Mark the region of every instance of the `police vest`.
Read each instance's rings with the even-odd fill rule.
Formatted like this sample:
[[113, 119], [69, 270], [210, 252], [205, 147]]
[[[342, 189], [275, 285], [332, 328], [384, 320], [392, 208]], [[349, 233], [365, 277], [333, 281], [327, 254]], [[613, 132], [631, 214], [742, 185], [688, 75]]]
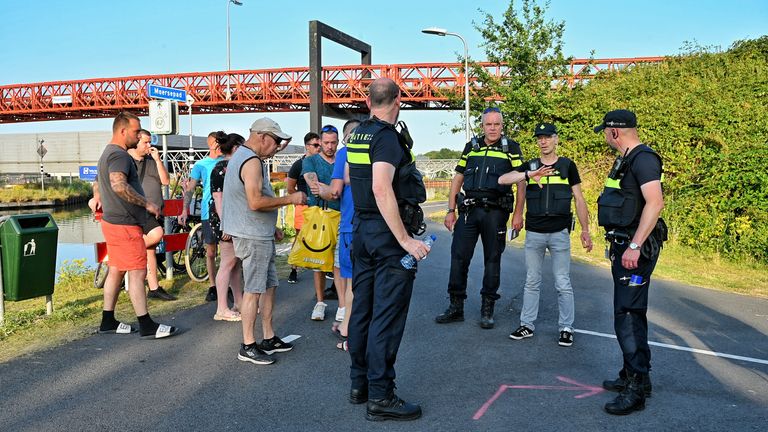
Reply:
[[401, 138], [394, 126], [374, 117], [364, 121], [357, 127], [347, 143], [347, 159], [349, 166], [349, 172], [355, 211], [380, 213], [372, 189], [372, 164], [370, 158], [370, 147], [375, 137], [387, 130], [396, 135], [398, 139], [398, 143], [405, 156], [399, 166], [397, 166], [392, 185], [399, 206], [409, 205], [418, 205], [426, 200], [426, 192], [421, 173], [416, 169], [415, 158], [410, 150]]
[[[459, 166], [465, 166], [463, 188], [468, 198], [498, 198], [511, 192], [511, 186], [498, 184], [498, 180], [500, 176], [509, 172], [522, 164], [522, 154], [519, 144], [514, 141], [509, 140], [509, 147], [506, 151], [501, 147], [501, 139], [497, 144], [486, 146], [473, 145], [469, 152], [459, 160]], [[475, 142], [484, 143], [484, 137], [480, 136]]]
[[598, 199], [598, 223], [607, 229], [620, 228], [637, 229], [645, 202], [639, 185], [633, 188], [622, 187], [622, 180], [632, 172], [632, 164], [637, 155], [644, 152], [650, 153], [657, 157], [661, 165], [661, 158], [656, 152], [646, 145], [640, 145], [624, 160], [618, 166], [614, 168], [606, 181], [604, 189]]
[[[568, 173], [571, 161], [567, 158], [563, 157], [559, 157], [553, 167], [555, 171], [552, 176], [546, 176], [541, 178], [542, 189], [534, 179], [529, 179], [526, 191], [526, 198], [527, 216], [566, 216], [571, 215], [571, 200], [573, 196], [571, 186], [568, 179]], [[539, 158], [532, 160], [531, 167], [532, 170], [535, 161], [537, 167], [543, 166]]]

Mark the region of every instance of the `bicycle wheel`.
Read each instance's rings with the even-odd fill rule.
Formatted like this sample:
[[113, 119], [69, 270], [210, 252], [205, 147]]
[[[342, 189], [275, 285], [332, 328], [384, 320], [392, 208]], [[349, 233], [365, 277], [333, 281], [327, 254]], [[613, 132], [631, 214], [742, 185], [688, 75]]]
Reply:
[[207, 279], [208, 273], [206, 263], [206, 252], [202, 232], [202, 224], [197, 224], [191, 230], [187, 239], [185, 250], [185, 264], [187, 272], [190, 278], [198, 282], [202, 282]]
[[94, 282], [95, 288], [102, 289], [106, 280], [109, 270], [108, 261], [98, 263], [95, 271]]

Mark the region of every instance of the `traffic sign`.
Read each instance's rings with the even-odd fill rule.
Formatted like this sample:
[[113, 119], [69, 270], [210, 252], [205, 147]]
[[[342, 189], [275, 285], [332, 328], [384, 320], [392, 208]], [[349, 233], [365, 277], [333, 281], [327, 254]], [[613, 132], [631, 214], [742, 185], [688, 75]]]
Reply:
[[97, 166], [79, 166], [79, 179], [86, 181], [96, 181], [97, 173]]
[[40, 157], [43, 158], [47, 152], [47, 150], [42, 143], [41, 145], [37, 148], [37, 152]]
[[171, 100], [182, 102], [186, 102], [187, 96], [186, 90], [160, 86], [159, 85], [149, 84], [147, 87], [148, 96], [152, 98]]

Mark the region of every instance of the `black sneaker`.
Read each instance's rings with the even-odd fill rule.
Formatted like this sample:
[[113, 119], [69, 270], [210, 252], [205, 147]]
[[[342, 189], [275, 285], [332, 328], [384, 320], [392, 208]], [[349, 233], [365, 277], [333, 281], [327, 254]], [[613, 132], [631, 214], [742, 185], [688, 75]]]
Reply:
[[573, 333], [568, 330], [564, 330], [560, 332], [558, 343], [561, 346], [568, 347], [572, 345], [573, 343]]
[[162, 300], [168, 301], [172, 301], [177, 299], [176, 297], [166, 292], [162, 287], [158, 287], [158, 288], [154, 290], [150, 289], [147, 294], [147, 298], [157, 299]]
[[287, 280], [287, 282], [293, 284], [297, 283], [298, 278], [296, 269], [292, 269], [289, 276]]
[[267, 365], [271, 364], [275, 362], [275, 360], [267, 355], [256, 346], [259, 345], [255, 343], [249, 346], [242, 344], [238, 356], [238, 360], [246, 362], [250, 362], [254, 364], [261, 365]]
[[334, 276], [333, 272], [325, 272], [325, 278], [328, 280], [334, 280]]
[[323, 296], [325, 300], [338, 300], [338, 295], [336, 291], [334, 283], [333, 285], [332, 283], [331, 287], [326, 288], [324, 291]]
[[276, 352], [286, 352], [292, 350], [293, 346], [291, 343], [283, 342], [279, 337], [275, 336], [269, 340], [265, 339], [257, 347], [266, 354], [271, 355]]
[[211, 302], [217, 301], [217, 294], [216, 287], [214, 286], [209, 287], [209, 288], [205, 298], [206, 301]]
[[521, 326], [509, 335], [510, 338], [515, 340], [519, 340], [532, 337], [534, 334], [533, 330], [525, 326]]

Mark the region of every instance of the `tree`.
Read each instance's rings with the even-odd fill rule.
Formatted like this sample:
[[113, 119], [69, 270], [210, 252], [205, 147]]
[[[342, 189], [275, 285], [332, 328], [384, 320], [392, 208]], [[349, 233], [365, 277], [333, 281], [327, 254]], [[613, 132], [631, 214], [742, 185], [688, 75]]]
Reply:
[[557, 78], [565, 75], [571, 59], [562, 55], [562, 37], [566, 23], [546, 20], [544, 15], [549, 6], [547, 1], [542, 8], [535, 0], [523, 0], [519, 12], [515, 5], [515, 1], [511, 0], [501, 22], [497, 22], [493, 15], [480, 10], [485, 16], [481, 25], [472, 22], [482, 36], [488, 61], [500, 64], [504, 73], [502, 77], [493, 76], [480, 66], [472, 65], [473, 72], [480, 84], [471, 101], [471, 112], [476, 119], [487, 106], [486, 98], [500, 96], [499, 105], [510, 133], [520, 130], [532, 130], [536, 121], [553, 121], [557, 97], [561, 97], [560, 93], [552, 91], [552, 86]]
[[430, 159], [460, 159], [462, 151], [458, 150], [452, 150], [447, 148], [443, 148], [438, 151], [431, 151], [424, 153], [424, 157], [425, 156]]

